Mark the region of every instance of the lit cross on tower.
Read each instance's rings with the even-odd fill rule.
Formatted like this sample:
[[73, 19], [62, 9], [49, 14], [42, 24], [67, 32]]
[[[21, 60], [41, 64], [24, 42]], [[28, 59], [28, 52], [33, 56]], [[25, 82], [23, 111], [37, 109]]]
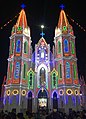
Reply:
[[39, 34], [43, 37], [45, 34], [45, 32], [44, 34], [42, 30], [42, 33]]
[[65, 6], [62, 4], [60, 6], [61, 9], [64, 9]]
[[23, 9], [27, 6], [24, 4], [22, 4], [21, 7]]
[[39, 34], [43, 37], [45, 34], [43, 31], [44, 25], [41, 25], [42, 31], [43, 32]]

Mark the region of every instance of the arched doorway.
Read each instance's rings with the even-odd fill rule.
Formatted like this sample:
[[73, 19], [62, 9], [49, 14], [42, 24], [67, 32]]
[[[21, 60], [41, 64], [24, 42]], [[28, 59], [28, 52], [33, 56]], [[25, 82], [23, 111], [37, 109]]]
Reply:
[[55, 91], [53, 94], [53, 109], [59, 110], [58, 109], [58, 102], [57, 93]]
[[46, 90], [43, 89], [39, 91], [38, 96], [38, 102], [37, 106], [38, 110], [40, 113], [47, 112], [48, 108], [48, 96]]
[[27, 111], [32, 112], [32, 93], [31, 90], [28, 94], [28, 100], [27, 107]]

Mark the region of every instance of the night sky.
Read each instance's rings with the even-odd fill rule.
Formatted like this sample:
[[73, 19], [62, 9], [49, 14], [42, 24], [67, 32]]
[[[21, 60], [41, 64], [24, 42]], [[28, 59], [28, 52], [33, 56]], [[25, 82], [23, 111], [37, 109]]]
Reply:
[[[77, 22], [84, 28], [86, 28], [86, 7], [85, 0], [0, 0], [0, 27], [2, 27], [4, 28], [2, 29], [0, 29], [0, 86], [1, 86], [3, 79], [4, 76], [7, 75], [7, 60], [9, 53], [9, 45], [10, 41], [9, 36], [10, 38], [12, 26], [16, 23], [18, 17], [14, 19], [13, 18], [21, 11], [21, 4], [23, 3], [26, 5], [25, 10], [27, 18], [28, 24], [29, 25], [31, 30], [31, 35], [32, 45], [34, 48], [34, 44], [37, 43], [41, 36], [40, 37], [41, 27], [40, 29], [41, 24], [43, 24], [45, 25], [45, 29], [44, 30], [45, 34], [44, 38], [47, 40], [45, 41], [51, 45], [51, 47], [52, 47], [54, 39], [54, 33], [56, 25], [57, 25], [60, 12], [60, 5], [64, 3], [65, 7], [64, 9], [66, 14], [67, 14], [73, 19]], [[74, 33], [76, 37], [76, 52], [78, 60], [77, 63], [78, 63], [78, 67], [79, 77], [82, 73], [82, 75], [85, 75], [86, 71], [86, 34], [86, 30], [85, 32], [82, 30], [73, 22], [68, 18], [69, 22], [73, 27]], [[6, 23], [12, 19], [14, 20], [5, 27], [3, 27], [4, 25]]]

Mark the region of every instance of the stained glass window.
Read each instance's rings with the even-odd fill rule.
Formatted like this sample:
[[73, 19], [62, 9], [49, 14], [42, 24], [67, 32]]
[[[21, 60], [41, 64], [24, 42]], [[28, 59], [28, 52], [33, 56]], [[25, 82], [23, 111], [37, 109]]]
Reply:
[[52, 79], [53, 87], [56, 87], [56, 76], [55, 71], [52, 76]]
[[19, 53], [21, 52], [21, 42], [22, 41], [18, 40], [16, 42], [16, 52]]
[[69, 52], [68, 40], [66, 38], [64, 41], [64, 51], [65, 53]]
[[66, 78], [70, 78], [70, 66], [69, 62], [66, 62]]
[[34, 79], [34, 72], [30, 71], [28, 75], [28, 87], [29, 89], [33, 89]]
[[9, 78], [11, 78], [12, 72], [12, 63], [10, 63], [9, 68]]
[[76, 79], [77, 73], [77, 69], [76, 65], [73, 64], [73, 78]]
[[28, 53], [28, 44], [26, 40], [24, 43], [24, 53]]
[[14, 45], [14, 41], [12, 41], [12, 53], [13, 55]]
[[26, 76], [26, 63], [24, 63], [23, 70], [23, 77], [25, 80]]
[[63, 65], [59, 64], [58, 69], [59, 78], [62, 78], [62, 66]]
[[71, 51], [73, 55], [75, 52], [74, 46], [74, 42], [72, 40], [71, 43]]
[[20, 62], [16, 62], [14, 75], [15, 79], [18, 79], [19, 78], [20, 66]]
[[61, 53], [61, 43], [62, 42], [58, 41], [58, 53]]

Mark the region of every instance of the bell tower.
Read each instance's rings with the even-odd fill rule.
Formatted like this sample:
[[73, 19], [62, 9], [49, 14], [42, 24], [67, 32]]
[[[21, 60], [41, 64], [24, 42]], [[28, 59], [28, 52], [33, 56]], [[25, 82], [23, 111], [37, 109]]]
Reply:
[[7, 106], [3, 106], [8, 110], [11, 108], [16, 108], [18, 112], [20, 109], [21, 111], [21, 105], [24, 109], [26, 106], [27, 101], [24, 100], [26, 100], [25, 96], [27, 91], [28, 83], [27, 76], [27, 72], [30, 68], [31, 64], [31, 52], [32, 54], [31, 44], [30, 29], [27, 24], [26, 14], [25, 13], [24, 9], [22, 9], [19, 15], [18, 19], [16, 23], [17, 24], [13, 26], [10, 39], [9, 57], [8, 60], [8, 66], [7, 79], [5, 87], [4, 101], [4, 105], [6, 105]]
[[68, 109], [72, 109], [77, 110], [79, 108], [80, 102], [80, 95], [79, 97], [80, 88], [78, 79], [77, 62], [75, 46], [75, 38], [72, 26], [69, 23], [65, 13], [63, 9], [62, 9], [60, 13], [58, 24], [56, 27], [55, 32], [54, 42], [55, 48], [55, 67], [58, 72], [58, 93], [60, 98], [59, 99], [59, 103], [58, 107], [60, 107], [62, 109], [67, 110], [68, 113]]

